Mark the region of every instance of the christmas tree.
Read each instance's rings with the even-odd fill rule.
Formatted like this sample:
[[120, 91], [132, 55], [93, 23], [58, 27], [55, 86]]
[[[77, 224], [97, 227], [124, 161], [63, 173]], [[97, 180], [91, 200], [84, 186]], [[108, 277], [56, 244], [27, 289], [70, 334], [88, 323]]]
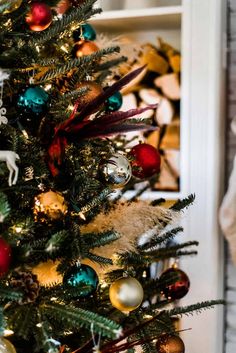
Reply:
[[[176, 320], [180, 315], [221, 303], [216, 301], [195, 304], [187, 307], [177, 307], [174, 303], [188, 293], [190, 282], [186, 274], [174, 265], [157, 277], [150, 269], [170, 258], [196, 254], [197, 242], [177, 243], [172, 240], [183, 231], [182, 227], [176, 226], [180, 213], [194, 201], [194, 195], [178, 201], [167, 207], [163, 199], [146, 202], [137, 199], [152, 184], [160, 169], [161, 157], [159, 151], [147, 144], [138, 144], [128, 150], [124, 139], [115, 136], [138, 130], [149, 131], [157, 128], [136, 117], [153, 106], [123, 112], [119, 110], [122, 103], [121, 89], [142, 73], [142, 66], [123, 77], [112, 77], [112, 68], [124, 62], [127, 58], [111, 55], [119, 52], [119, 47], [99, 48], [95, 41], [96, 33], [93, 27], [86, 22], [92, 16], [99, 13], [100, 9], [94, 7], [95, 0], [55, 0], [49, 1], [14, 0], [10, 1], [0, 0], [0, 150], [1, 171], [0, 176], [0, 219], [1, 223], [0, 256], [0, 353], [43, 353], [136, 352], [184, 352], [184, 344], [179, 335]], [[135, 190], [131, 199], [122, 198], [130, 187]], [[134, 188], [135, 183], [147, 180], [143, 187]]]

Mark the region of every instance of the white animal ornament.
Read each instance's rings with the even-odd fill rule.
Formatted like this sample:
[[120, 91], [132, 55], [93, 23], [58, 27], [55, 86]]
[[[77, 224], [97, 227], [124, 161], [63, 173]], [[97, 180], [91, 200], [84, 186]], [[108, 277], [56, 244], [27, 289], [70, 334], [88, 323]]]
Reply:
[[[16, 183], [17, 182], [19, 169], [16, 164], [16, 160], [19, 160], [20, 158], [18, 154], [13, 151], [5, 150], [1, 151], [0, 152], [0, 161], [5, 162], [9, 171], [9, 175], [8, 182], [9, 186], [15, 185]], [[13, 179], [13, 173], [15, 174]]]

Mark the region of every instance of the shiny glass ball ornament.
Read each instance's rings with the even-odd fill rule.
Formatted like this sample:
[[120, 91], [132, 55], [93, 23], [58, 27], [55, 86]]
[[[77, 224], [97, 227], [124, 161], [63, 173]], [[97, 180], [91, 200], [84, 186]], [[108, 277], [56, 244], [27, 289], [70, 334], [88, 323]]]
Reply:
[[156, 344], [157, 352], [160, 353], [185, 353], [185, 347], [184, 343], [180, 337], [178, 336], [166, 334], [165, 334], [159, 338]]
[[90, 55], [98, 51], [99, 49], [97, 45], [94, 42], [90, 41], [82, 41], [80, 42], [75, 44], [74, 49], [73, 47], [72, 54], [73, 56], [78, 58], [83, 56]]
[[0, 277], [7, 273], [8, 272], [11, 260], [11, 248], [9, 244], [1, 237], [0, 238]]
[[117, 153], [115, 153], [106, 160], [101, 162], [99, 166], [99, 168], [100, 174], [105, 182], [110, 186], [114, 188], [120, 188], [126, 185], [129, 181], [132, 175], [131, 166], [127, 158], [121, 154]]
[[30, 6], [30, 10], [26, 16], [26, 22], [31, 30], [36, 32], [45, 30], [49, 27], [51, 23], [53, 18], [51, 9], [47, 4], [40, 2], [33, 2]]
[[[3, 15], [4, 14], [10, 13], [16, 10], [21, 6], [22, 2], [22, 0], [11, 0], [9, 5], [8, 5], [6, 10], [3, 11]], [[6, 4], [6, 0], [0, 0], [0, 6], [2, 6]]]
[[75, 265], [70, 268], [65, 274], [63, 279], [63, 283], [69, 286], [76, 288], [79, 292], [79, 296], [80, 298], [84, 298], [89, 296], [95, 292], [97, 288], [99, 282], [97, 274], [93, 268], [88, 265], [82, 264], [80, 265]]
[[182, 298], [188, 293], [190, 285], [190, 281], [187, 275], [181, 270], [177, 268], [170, 268], [163, 272], [159, 279], [161, 292], [164, 294], [167, 299], [174, 300], [180, 299]]
[[94, 41], [96, 38], [96, 32], [94, 28], [89, 24], [86, 23], [86, 24], [81, 25], [80, 27], [73, 32], [73, 38], [75, 42], [77, 42], [83, 40], [90, 41]]
[[142, 179], [148, 178], [152, 176], [160, 171], [161, 161], [160, 152], [159, 154], [158, 150], [151, 145], [144, 143], [135, 146], [131, 149], [130, 153], [132, 170], [132, 174], [136, 177]]
[[25, 88], [24, 88], [17, 98], [16, 108], [19, 113], [26, 119], [24, 120], [31, 121], [35, 117], [42, 117], [48, 112], [49, 108], [49, 96], [48, 94], [42, 87], [38, 86], [29, 86]]
[[135, 278], [131, 277], [124, 277], [115, 281], [110, 287], [109, 291], [109, 295], [112, 306], [121, 311], [130, 312], [138, 308], [142, 303], [144, 295], [143, 289], [141, 285]]
[[34, 202], [34, 213], [36, 220], [38, 220], [45, 221], [49, 219], [52, 220], [58, 220], [62, 218], [67, 213], [68, 207], [66, 202], [64, 198], [61, 194], [61, 193], [50, 190], [51, 191], [45, 192], [44, 192], [36, 196]]
[[123, 98], [121, 93], [118, 91], [107, 99], [106, 104], [106, 110], [111, 112], [119, 110], [121, 107], [123, 102]]
[[1, 339], [0, 337], [0, 352], [3, 353], [16, 353], [15, 347], [13, 345], [10, 341], [2, 337]]

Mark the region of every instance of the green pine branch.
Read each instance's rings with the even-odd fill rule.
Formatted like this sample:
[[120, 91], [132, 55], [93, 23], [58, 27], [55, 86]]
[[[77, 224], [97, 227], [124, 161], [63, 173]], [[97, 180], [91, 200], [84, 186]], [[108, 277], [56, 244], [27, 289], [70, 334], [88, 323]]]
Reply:
[[4, 221], [5, 218], [9, 215], [10, 211], [10, 207], [7, 197], [4, 193], [0, 192], [0, 223]]
[[176, 307], [170, 310], [166, 310], [165, 312], [170, 316], [176, 316], [189, 315], [193, 315], [193, 313], [201, 313], [201, 312], [212, 308], [216, 306], [217, 305], [224, 305], [226, 301], [222, 300], [212, 300], [210, 301], [206, 301], [191, 305], [183, 307]]
[[174, 205], [170, 207], [171, 210], [176, 211], [180, 211], [188, 207], [193, 204], [193, 203], [195, 200], [195, 194], [192, 194], [188, 196], [188, 197], [181, 200], [178, 200]]
[[79, 327], [84, 327], [90, 330], [92, 325], [95, 333], [100, 334], [106, 337], [114, 339], [119, 337], [122, 333], [122, 328], [118, 324], [111, 320], [101, 316], [95, 313], [79, 308], [70, 307], [57, 304], [46, 304], [40, 308], [45, 316], [49, 318], [49, 320], [55, 320], [62, 323], [67, 326], [68, 329], [76, 329]]
[[183, 232], [183, 227], [177, 227], [175, 228], [174, 228], [160, 236], [157, 233], [156, 237], [153, 237], [149, 242], [144, 244], [141, 246], [139, 246], [139, 250], [148, 252], [149, 251], [154, 250], [158, 245], [162, 245], [164, 244], [175, 237], [179, 232]]

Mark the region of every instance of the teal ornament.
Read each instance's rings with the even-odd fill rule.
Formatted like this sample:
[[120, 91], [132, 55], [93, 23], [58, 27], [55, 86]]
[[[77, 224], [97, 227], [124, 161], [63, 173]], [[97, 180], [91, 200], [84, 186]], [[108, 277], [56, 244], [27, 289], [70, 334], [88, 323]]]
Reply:
[[17, 110], [27, 121], [31, 120], [34, 116], [38, 117], [42, 117], [48, 112], [49, 108], [49, 96], [47, 92], [42, 88], [39, 86], [28, 86], [18, 95], [17, 100], [17, 107], [16, 105]]
[[81, 40], [92, 41], [94, 41], [96, 38], [96, 32], [94, 28], [89, 24], [83, 24], [77, 29], [73, 32], [73, 38], [75, 42], [77, 42]]
[[93, 268], [87, 265], [82, 264], [80, 265], [75, 265], [70, 268], [65, 274], [63, 279], [63, 283], [66, 285], [76, 288], [79, 292], [79, 297], [82, 298], [88, 297], [96, 291], [98, 284], [98, 278], [97, 274]]
[[121, 108], [123, 101], [122, 94], [118, 91], [107, 99], [106, 104], [106, 110], [112, 112], [119, 110]]

